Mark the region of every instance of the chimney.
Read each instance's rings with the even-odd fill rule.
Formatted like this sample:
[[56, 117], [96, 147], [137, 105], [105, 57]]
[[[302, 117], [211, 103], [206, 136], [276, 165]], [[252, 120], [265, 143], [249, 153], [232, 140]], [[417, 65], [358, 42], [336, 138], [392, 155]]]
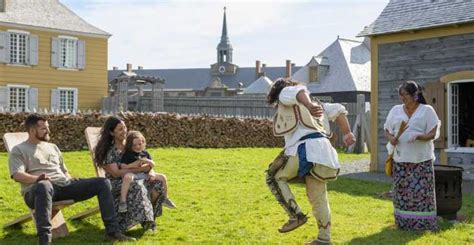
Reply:
[[137, 70], [138, 69], [139, 70], [143, 70], [143, 66], [138, 66]]
[[119, 70], [119, 68], [117, 66], [113, 66], [113, 70]]
[[261, 73], [261, 62], [260, 60], [256, 60], [256, 74], [255, 78], [258, 79], [260, 77]]
[[126, 64], [127, 70], [127, 72], [132, 72], [132, 64], [128, 63]]
[[291, 69], [292, 69], [291, 64], [291, 60], [286, 60], [286, 77], [289, 78], [290, 78], [292, 74]]

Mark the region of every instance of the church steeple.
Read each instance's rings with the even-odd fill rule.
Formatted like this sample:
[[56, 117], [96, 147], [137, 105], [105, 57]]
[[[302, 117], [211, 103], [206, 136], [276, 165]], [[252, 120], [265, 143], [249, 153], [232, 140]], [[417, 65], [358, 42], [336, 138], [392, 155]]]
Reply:
[[227, 31], [226, 11], [226, 7], [224, 7], [223, 23], [222, 30], [221, 38], [220, 42], [217, 47], [217, 63], [232, 63], [232, 53], [233, 49], [231, 44], [230, 43]]
[[224, 11], [223, 22], [221, 38], [221, 43], [227, 43], [225, 44], [229, 43], [229, 39], [227, 35], [227, 31], [226, 16], [226, 7], [224, 7]]

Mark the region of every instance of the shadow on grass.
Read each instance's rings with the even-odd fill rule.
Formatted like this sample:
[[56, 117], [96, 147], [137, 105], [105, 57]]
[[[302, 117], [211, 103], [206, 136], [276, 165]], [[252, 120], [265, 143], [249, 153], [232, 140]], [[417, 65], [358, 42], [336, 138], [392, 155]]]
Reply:
[[[406, 244], [410, 242], [426, 235], [429, 231], [406, 231], [397, 229], [395, 225], [386, 227], [378, 233], [363, 237], [359, 237], [355, 238], [348, 242], [348, 244]], [[447, 231], [454, 226], [450, 223], [443, 220], [440, 224], [440, 230], [434, 233], [444, 232]]]
[[35, 233], [34, 235], [25, 233], [23, 229], [23, 225], [17, 225], [7, 228], [3, 228], [4, 235], [3, 239], [0, 240], [0, 244], [36, 244], [37, 238]]
[[[385, 193], [391, 189], [391, 184], [386, 183], [363, 180], [359, 180], [347, 178], [340, 178], [340, 176], [337, 180], [328, 182], [327, 187], [329, 191], [333, 191], [341, 193], [345, 193], [354, 196], [364, 196], [378, 199], [383, 200], [392, 200], [383, 195]], [[293, 185], [300, 185], [304, 186], [304, 178], [294, 178], [288, 182]]]

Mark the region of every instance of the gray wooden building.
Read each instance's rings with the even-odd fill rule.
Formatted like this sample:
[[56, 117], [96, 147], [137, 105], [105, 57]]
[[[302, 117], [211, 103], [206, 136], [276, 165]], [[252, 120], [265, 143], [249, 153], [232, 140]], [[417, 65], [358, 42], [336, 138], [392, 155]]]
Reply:
[[465, 170], [465, 178], [474, 178], [474, 35], [474, 1], [411, 1], [391, 0], [376, 20], [358, 35], [371, 38], [371, 86], [372, 90], [371, 99], [371, 111], [374, 112], [371, 121], [372, 139], [371, 170], [382, 170], [384, 160], [387, 154], [385, 146], [387, 141], [383, 136], [383, 125], [387, 115], [392, 106], [401, 103], [396, 89], [403, 80], [414, 80], [424, 85], [427, 102], [433, 106], [442, 122], [440, 139], [435, 142], [437, 159], [437, 163], [462, 166]]

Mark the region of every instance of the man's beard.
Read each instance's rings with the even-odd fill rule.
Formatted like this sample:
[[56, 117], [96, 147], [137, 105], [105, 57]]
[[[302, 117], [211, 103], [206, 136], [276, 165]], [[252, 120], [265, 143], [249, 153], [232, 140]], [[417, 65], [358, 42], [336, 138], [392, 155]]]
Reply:
[[36, 137], [37, 139], [41, 141], [47, 142], [51, 139], [50, 138], [49, 134], [46, 134], [42, 137], [39, 136], [37, 132]]

